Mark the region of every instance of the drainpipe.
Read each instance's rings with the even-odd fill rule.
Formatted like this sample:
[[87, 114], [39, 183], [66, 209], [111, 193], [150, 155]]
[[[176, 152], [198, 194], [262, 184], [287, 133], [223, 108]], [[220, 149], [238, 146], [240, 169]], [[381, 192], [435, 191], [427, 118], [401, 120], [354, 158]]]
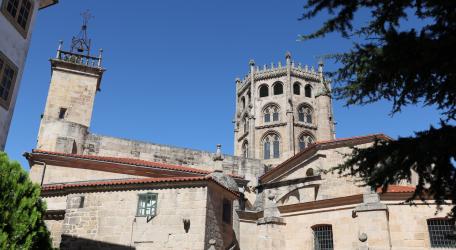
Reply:
[[45, 175], [46, 167], [46, 163], [44, 162], [38, 161], [34, 161], [34, 163], [37, 163], [43, 165], [43, 169], [41, 179], [40, 186], [43, 186], [44, 179]]
[[44, 179], [45, 175], [46, 167], [46, 163], [41, 161], [36, 161], [31, 159], [31, 154], [27, 152], [23, 153], [23, 155], [28, 161], [30, 167], [36, 163], [41, 164], [43, 166], [43, 170], [41, 178], [40, 186], [43, 186]]

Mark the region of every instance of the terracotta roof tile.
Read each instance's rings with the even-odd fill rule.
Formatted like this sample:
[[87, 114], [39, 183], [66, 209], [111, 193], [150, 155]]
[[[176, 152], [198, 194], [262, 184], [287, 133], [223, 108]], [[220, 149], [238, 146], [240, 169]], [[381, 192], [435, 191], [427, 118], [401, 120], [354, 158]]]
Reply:
[[410, 193], [415, 192], [415, 189], [417, 189], [413, 186], [408, 186], [392, 185], [388, 185], [387, 190], [384, 192], [382, 192], [382, 188], [381, 187], [377, 189], [377, 193]]
[[52, 191], [56, 191], [63, 190], [71, 188], [77, 188], [98, 187], [121, 186], [137, 184], [142, 184], [165, 183], [183, 182], [202, 181], [212, 181], [226, 190], [238, 196], [240, 194], [237, 192], [229, 189], [224, 186], [213, 179], [209, 176], [199, 176], [195, 177], [183, 177], [161, 178], [145, 178], [123, 179], [111, 180], [93, 181], [75, 182], [71, 183], [51, 184], [43, 185], [41, 189], [43, 192]]
[[[63, 153], [41, 150], [35, 149], [31, 152], [39, 154], [45, 154], [57, 156], [62, 156], [75, 158], [92, 160], [99, 161], [111, 162], [115, 163], [132, 165], [139, 166], [145, 166], [158, 168], [170, 170], [174, 170], [205, 175], [211, 173], [212, 171], [205, 170], [189, 167], [183, 166], [164, 163], [148, 161], [137, 159], [117, 157], [98, 156], [90, 155], [82, 155]], [[233, 174], [227, 174], [231, 176], [231, 177], [243, 179], [243, 177]]]

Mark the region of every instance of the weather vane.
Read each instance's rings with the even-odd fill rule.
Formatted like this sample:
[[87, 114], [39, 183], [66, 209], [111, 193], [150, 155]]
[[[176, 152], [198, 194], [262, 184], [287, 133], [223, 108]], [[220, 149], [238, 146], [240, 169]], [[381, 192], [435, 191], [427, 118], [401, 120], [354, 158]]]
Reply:
[[81, 54], [85, 52], [88, 56], [90, 55], [91, 41], [92, 40], [88, 38], [87, 30], [88, 24], [89, 19], [95, 17], [91, 15], [89, 10], [84, 11], [86, 12], [81, 13], [81, 15], [83, 19], [83, 23], [80, 31], [78, 35], [77, 36], [72, 38], [71, 48], [71, 52], [74, 53], [81, 53]]

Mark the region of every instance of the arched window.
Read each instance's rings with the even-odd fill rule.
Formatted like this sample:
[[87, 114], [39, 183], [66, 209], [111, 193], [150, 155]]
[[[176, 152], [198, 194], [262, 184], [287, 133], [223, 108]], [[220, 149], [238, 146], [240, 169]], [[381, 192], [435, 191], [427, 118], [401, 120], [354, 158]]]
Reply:
[[244, 158], [248, 158], [248, 141], [244, 141], [242, 147], [242, 155]]
[[271, 114], [272, 116], [272, 121], [277, 122], [275, 121], [279, 121], [279, 108], [278, 106], [273, 104], [270, 104], [266, 106], [263, 111], [264, 117], [264, 123], [268, 123], [271, 122]]
[[[263, 144], [263, 149], [264, 159], [279, 158], [280, 156], [280, 136], [274, 133], [269, 133], [264, 137], [262, 142]], [[272, 151], [271, 148], [271, 143], [272, 145]]]
[[243, 129], [244, 131], [243, 130], [244, 133], [248, 132], [249, 125], [249, 121], [247, 116], [248, 115], [244, 116], [243, 121]]
[[301, 85], [299, 82], [295, 82], [293, 85], [293, 93], [296, 95], [300, 95]]
[[259, 89], [260, 97], [267, 97], [269, 94], [269, 89], [267, 85], [261, 85]]
[[278, 95], [283, 94], [283, 84], [280, 82], [276, 82], [273, 86], [274, 95]]
[[300, 122], [304, 122], [307, 123], [312, 124], [313, 120], [312, 118], [313, 114], [312, 108], [306, 105], [303, 105], [299, 107], [298, 112], [298, 119]]
[[249, 90], [247, 93], [247, 104], [250, 104], [251, 102], [251, 93]]
[[312, 227], [314, 238], [314, 249], [317, 250], [333, 250], [334, 248], [333, 239], [332, 226], [330, 225], [316, 225]]
[[246, 102], [244, 97], [242, 97], [241, 100], [241, 105], [242, 109], [245, 109], [245, 106]]
[[310, 84], [307, 84], [305, 87], [305, 97], [312, 97], [312, 88]]
[[315, 141], [312, 135], [305, 133], [298, 138], [299, 144], [299, 150], [301, 151], [308, 147], [315, 142]]

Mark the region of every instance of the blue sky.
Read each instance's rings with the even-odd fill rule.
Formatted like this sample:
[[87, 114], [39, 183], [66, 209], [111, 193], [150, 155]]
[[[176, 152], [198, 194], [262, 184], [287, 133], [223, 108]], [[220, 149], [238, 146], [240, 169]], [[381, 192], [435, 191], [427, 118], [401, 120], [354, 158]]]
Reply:
[[[30, 151], [35, 147], [40, 118], [43, 112], [50, 80], [49, 58], [54, 56], [60, 39], [64, 40], [64, 45], [67, 50], [72, 36], [79, 32], [81, 21], [80, 13], [89, 8], [95, 17], [89, 24], [89, 35], [92, 39], [94, 53], [100, 48], [104, 48], [104, 65], [107, 69], [96, 97], [92, 123], [90, 130], [94, 133], [204, 150], [215, 151], [215, 144], [222, 143], [224, 152], [231, 154], [233, 150], [233, 121], [235, 94], [234, 78], [248, 74], [248, 61], [252, 58], [259, 65], [284, 62], [285, 51], [291, 51], [293, 60], [315, 66], [318, 56], [344, 51], [351, 46], [353, 41], [342, 39], [336, 34], [317, 40], [302, 42], [297, 41], [298, 34], [306, 34], [318, 28], [325, 16], [309, 21], [298, 21], [305, 1], [239, 1], [202, 0], [196, 1], [153, 1], [61, 0], [59, 4], [39, 12], [8, 140], [6, 150], [12, 159], [19, 160], [26, 169], [29, 165], [22, 156], [23, 152]], [[410, 135], [439, 122], [439, 114], [434, 108], [410, 107], [392, 117], [389, 114], [391, 106], [386, 101], [366, 106], [345, 108], [342, 101], [334, 101], [334, 110], [337, 123], [336, 132], [338, 138], [382, 132], [393, 137]], [[337, 66], [328, 60], [325, 69], [332, 70]]]

